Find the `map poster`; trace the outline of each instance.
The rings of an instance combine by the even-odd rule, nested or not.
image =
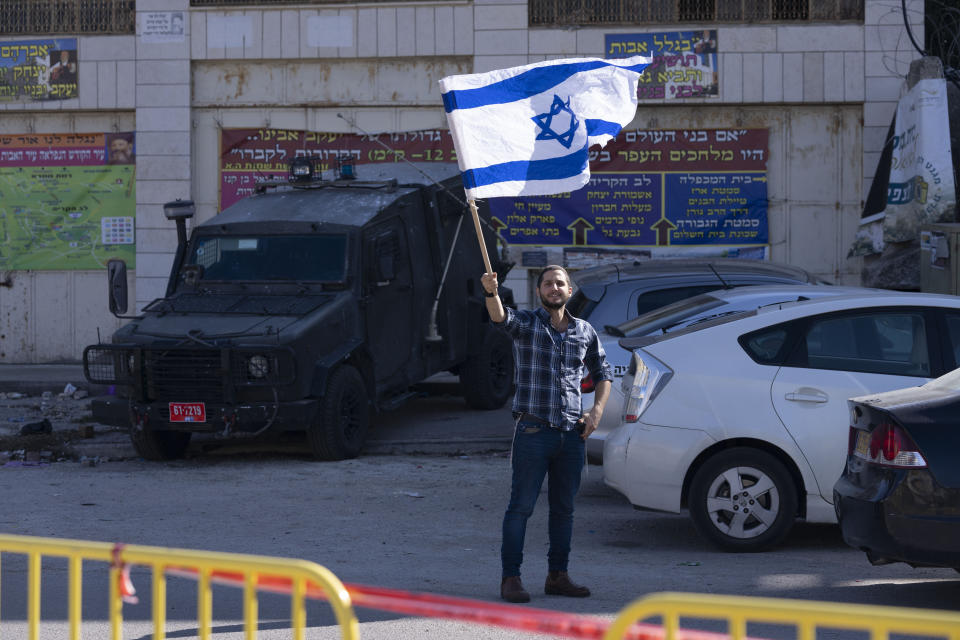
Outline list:
[[[717,31],[709,30],[633,34],[606,34],[605,39],[605,57],[610,58],[628,57],[637,55],[652,56],[652,62],[640,77],[637,96],[641,99],[671,99],[713,97],[719,95],[719,87]]]
[[[489,199],[494,223],[509,244],[585,246],[625,245],[647,247],[663,247],[683,245],[763,245],[768,243],[766,162],[769,132],[765,129],[742,129],[734,130],[624,130],[602,150],[591,149],[591,177],[588,185],[577,191],[553,195]]]
[[[0,270],[92,270],[102,268],[110,258],[123,258],[131,268],[135,266],[135,170],[133,150],[134,133],[106,134],[46,134],[0,135]]]
[[[253,193],[256,184],[265,181],[283,179],[287,176],[289,163],[296,157],[308,156],[320,159],[320,170],[329,175],[335,168],[338,157],[347,157],[358,165],[374,163],[399,163],[405,160],[416,163],[456,163],[456,154],[451,136],[447,130],[427,130],[401,133],[365,135],[268,129],[225,129],[221,135],[221,210]],[[377,141],[381,141],[390,148],[386,148]]]
[[[77,38],[58,38],[8,42],[0,41],[0,102],[62,100],[78,97]]]

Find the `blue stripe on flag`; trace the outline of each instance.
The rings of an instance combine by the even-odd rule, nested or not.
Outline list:
[[[467,190],[495,183],[515,181],[524,182],[532,180],[559,180],[573,177],[582,174],[588,167],[588,146],[584,144],[582,148],[568,155],[533,161],[511,161],[474,169],[470,169],[462,172],[463,183]]]
[[[620,132],[622,128],[619,123],[596,119],[585,119],[584,121],[587,134],[589,137],[593,137],[605,134],[615,137]]]
[[[608,66],[615,66],[641,74],[648,65],[642,64],[623,66],[612,64],[604,60],[592,60],[592,61],[536,67],[510,78],[478,88],[458,90],[453,90],[442,94],[445,111],[449,113],[457,109],[466,109],[495,104],[502,104],[530,98],[535,95],[542,93],[563,82],[575,74]]]

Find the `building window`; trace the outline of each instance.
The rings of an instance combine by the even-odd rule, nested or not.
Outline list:
[[[729,22],[736,23],[773,22],[862,21],[864,14],[864,0],[529,0],[529,26],[657,24],[675,24],[688,22],[705,23]]]
[[[0,36],[44,36],[54,34],[135,34],[135,0],[1,0],[0,5]]]

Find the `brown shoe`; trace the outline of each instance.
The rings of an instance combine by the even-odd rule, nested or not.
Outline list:
[[[573,583],[566,572],[549,572],[545,582],[544,590],[547,595],[557,595],[571,597],[587,597],[591,595],[590,591],[587,587]]]
[[[501,585],[501,598],[512,603],[525,603],[530,601],[530,596],[523,586],[519,576],[510,576],[503,578]]]

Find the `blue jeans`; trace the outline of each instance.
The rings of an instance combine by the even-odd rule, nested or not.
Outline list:
[[[574,497],[580,486],[581,473],[585,460],[585,444],[578,431],[562,431],[540,424],[521,420],[517,425],[514,440],[512,459],[512,484],[510,501],[504,516],[501,553],[502,577],[519,576],[527,521],[533,511],[545,476],[549,476],[548,487],[549,509],[549,534],[548,571],[566,571],[571,544],[574,504]]]

